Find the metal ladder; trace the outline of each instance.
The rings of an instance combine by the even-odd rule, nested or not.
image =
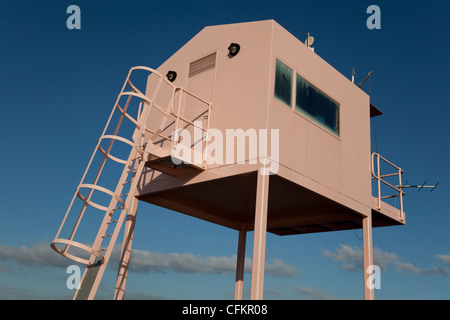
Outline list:
[[[50,246],[58,253],[76,262],[85,264],[86,268],[76,293],[73,299],[93,299],[109,261],[122,226],[125,219],[135,220],[137,201],[136,197],[138,184],[149,159],[168,158],[177,142],[171,137],[163,135],[169,116],[173,117],[176,121],[176,128],[194,124],[181,116],[182,103],[185,99],[182,94],[189,95],[206,105],[209,118],[212,104],[181,88],[176,86],[155,70],[147,67],[133,67],[128,73],[122,89],[115,102],[113,109],[75,193],[58,231]],[[104,216],[92,245],[77,240],[79,229],[87,209],[100,210],[104,212]],[[114,164],[123,165],[123,169],[114,191],[99,184],[99,180],[108,161]],[[157,78],[155,88],[144,94],[134,85],[130,78],[135,70],[142,70],[149,73],[147,80],[152,76]],[[69,213],[73,210],[74,200],[82,200],[82,207],[68,238],[62,235],[63,228],[69,223]],[[112,155],[111,150],[115,142],[120,142],[127,147],[128,158],[124,160]],[[171,97],[163,107],[155,101],[162,86],[168,87],[171,93]],[[161,117],[158,127],[152,130],[147,126],[151,110],[157,110]],[[91,184],[85,181],[95,158],[100,154],[101,161]],[[124,121],[131,121],[131,129],[132,133],[130,139],[117,135]],[[93,200],[94,192],[110,199],[108,205],[103,205]],[[123,264],[128,265],[129,254],[119,267],[118,282],[124,282]],[[110,123],[118,110],[119,118],[112,134],[107,133]],[[137,112],[135,118],[130,114],[133,98],[138,99]],[[164,149],[156,145],[156,140],[163,140],[167,142],[169,147]],[[116,288],[115,298],[123,297],[124,288]],[[108,148],[103,148],[100,144],[105,140],[109,140]],[[124,242],[129,243],[129,234],[125,230]],[[174,107],[176,100],[178,96],[178,109],[175,113]],[[122,98],[126,99],[124,107],[120,106]],[[88,195],[83,195],[82,190],[89,190]],[[73,253],[74,249],[84,253],[84,258],[79,252]],[[123,258],[125,247],[123,247],[121,260]]]
[[[74,299],[78,300],[93,299],[109,260],[118,236],[125,218],[129,214],[136,214],[129,211],[133,200],[138,180],[144,167],[145,161],[139,160],[140,150],[134,149],[126,163],[125,168],[122,174],[107,211],[102,222],[92,248],[92,253],[85,271],[81,280],[81,286],[77,291]],[[129,191],[123,194],[121,194],[126,184],[130,184]],[[137,169],[133,168],[133,163],[137,163]],[[118,202],[125,196],[127,200]],[[109,230],[113,227],[112,234]],[[131,175],[130,180],[126,179]],[[99,259],[101,253],[103,257]]]
[[[77,188],[61,225],[51,245],[54,250],[64,256],[77,262],[87,265],[74,299],[93,299],[105,269],[108,264],[112,252],[123,223],[127,215],[132,215],[136,213],[129,210],[135,198],[137,184],[144,168],[146,158],[152,145],[152,140],[158,136],[157,132],[152,132],[145,127],[151,109],[156,107],[163,115],[162,127],[165,123],[167,116],[172,108],[170,104],[163,108],[155,104],[155,99],[162,84],[171,85],[175,92],[175,87],[154,70],[146,67],[135,67],[129,71],[121,91],[116,100],[113,109],[84,174]],[[104,216],[92,246],[75,240],[81,222],[88,208],[94,208],[105,212]],[[136,70],[145,70],[160,77],[151,99],[137,89],[130,79],[131,73]],[[124,165],[121,175],[114,191],[98,184],[101,175],[108,160]],[[84,203],[69,237],[65,238],[60,235],[74,204],[75,200],[80,200]],[[116,141],[125,143],[131,149],[127,160],[113,156],[110,151]],[[86,183],[85,179],[94,159],[99,152],[104,155],[92,183]],[[130,120],[135,127],[131,140],[117,135],[124,120]],[[97,203],[92,199],[94,192],[110,197],[110,201],[108,206]],[[140,100],[136,118],[134,118],[127,112],[133,98]],[[118,110],[120,115],[113,134],[106,134],[113,116]],[[79,253],[75,254],[69,251],[74,248],[89,253],[89,258],[82,257]],[[109,140],[108,148],[103,148],[100,143],[105,140]],[[148,133],[152,134],[149,140],[144,145],[144,136]],[[123,109],[119,103],[124,96],[127,100]],[[84,189],[90,190],[86,196],[81,193]]]

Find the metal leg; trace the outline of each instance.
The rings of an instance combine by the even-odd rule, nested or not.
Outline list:
[[[134,198],[132,202],[132,206],[129,211],[126,222],[125,226],[124,235],[119,265],[117,278],[115,291],[114,296],[114,300],[123,300],[125,292],[127,277],[132,245],[134,234],[135,223],[138,203],[138,199]]]
[[[263,300],[263,295],[264,271],[266,239],[267,219],[268,196],[269,182],[269,175],[261,175],[261,169],[258,170],[257,185],[256,204],[255,213],[254,234],[253,255],[252,268],[251,291],[251,300]]]
[[[244,230],[240,230],[239,232],[239,236],[237,256],[236,276],[235,285],[235,300],[242,300],[243,290],[244,265],[245,260],[245,256],[246,236],[247,232]]]
[[[364,273],[364,295],[366,300],[374,300],[374,288],[370,288],[367,284],[369,278],[372,274],[367,273],[369,267],[373,265],[373,255],[372,232],[372,215],[370,212],[367,217],[363,218],[363,239]]]

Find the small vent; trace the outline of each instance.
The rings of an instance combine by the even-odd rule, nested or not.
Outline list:
[[[191,77],[205,71],[215,67],[216,56],[216,52],[205,57],[191,63],[190,66],[189,73],[189,77]]]

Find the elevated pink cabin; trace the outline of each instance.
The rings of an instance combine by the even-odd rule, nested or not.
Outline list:
[[[298,40],[273,20],[206,27],[156,70],[146,67],[131,67],[105,127],[51,246],[57,253],[87,266],[74,299],[93,299],[124,223],[125,227],[114,298],[123,300],[125,289],[137,211],[137,199],[161,206],[239,231],[235,289],[235,299],[242,299],[246,236],[247,231],[254,231],[251,294],[251,299],[263,299],[263,287],[266,232],[285,235],[363,228],[364,271],[373,267],[371,226],[404,225],[401,179],[402,170],[370,150],[370,117],[380,113],[370,102],[368,95],[324,61],[307,45]],[[142,92],[130,77],[145,71]],[[400,200],[399,210],[381,200],[393,197]],[[365,285],[365,299],[374,299],[373,288]],[[381,173],[381,162],[391,169],[388,173]],[[93,241],[89,237],[98,224],[98,230]],[[118,167],[123,172],[114,184]],[[372,271],[364,273],[366,284]],[[374,198],[371,185],[376,185]],[[71,212],[79,209],[79,214],[75,216]],[[392,191],[386,196],[385,187]]]
[[[362,228],[362,217],[373,214],[373,227],[404,224],[403,212],[372,197],[370,134],[371,110],[369,96],[276,22],[269,20],[264,21],[206,27],[157,69],[162,75],[174,70],[177,75],[173,83],[212,103],[211,113],[207,113],[207,106],[193,99],[182,101],[181,114],[187,118],[201,120],[203,126],[220,130],[226,139],[226,129],[267,129],[269,145],[267,155],[271,156],[270,133],[272,129],[279,129],[279,159],[271,159],[272,168],[276,169],[269,182],[267,230],[278,235],[285,235]],[[244,162],[237,163],[236,154],[234,163],[212,163],[198,170],[187,167],[175,169],[160,164],[157,159],[147,164],[159,170],[148,170],[140,182],[138,199],[238,230],[253,230],[254,221],[258,167],[262,160],[252,158],[248,138]],[[169,136],[175,127],[175,118],[168,120],[164,133]],[[229,45],[239,43],[240,49],[236,56],[229,55]],[[155,82],[149,76],[147,95],[151,96]],[[324,110],[310,111],[318,102],[325,101]],[[159,117],[150,117],[149,128],[161,122]],[[160,93],[158,100],[171,99],[169,90],[166,97]],[[193,134],[193,126],[186,127]]]

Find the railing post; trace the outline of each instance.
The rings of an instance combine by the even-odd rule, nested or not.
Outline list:
[[[235,289],[235,293],[234,300],[242,300],[243,292],[243,280],[244,276],[245,256],[246,239],[247,231],[245,230],[240,230],[239,232],[237,257],[236,268]]]
[[[256,201],[255,209],[254,228],[253,255],[252,262],[251,285],[250,300],[263,300],[263,295],[264,274],[265,262],[266,237],[267,229],[267,218],[269,187],[269,175],[265,174],[262,174],[262,168],[259,168],[257,174]]]
[[[372,213],[370,213],[362,219],[363,235],[363,255],[364,277],[364,294],[365,300],[374,300],[374,288],[368,285],[369,280],[373,273],[369,274],[368,271],[371,266],[373,266],[373,254],[372,231]]]
[[[381,206],[381,185],[380,162],[380,155],[378,154],[376,154],[377,158],[377,175],[378,193],[378,207],[380,210]]]
[[[381,209],[381,200],[386,198],[399,197],[400,199],[400,220],[404,222],[403,198],[403,194],[404,194],[402,186],[402,181],[401,177],[403,170],[389,161],[382,157],[377,153],[372,153],[372,179],[377,179],[377,183],[378,195],[377,194],[378,209]],[[393,173],[381,174],[380,158],[389,165],[398,171]],[[391,195],[382,197],[381,194],[381,183],[385,184],[389,187],[395,190],[398,194]],[[396,176],[398,175],[399,182],[398,187],[391,184],[384,180],[382,178]],[[374,159],[376,155],[377,159],[376,165]],[[377,172],[375,174],[375,167],[376,166]]]
[[[212,107],[211,103],[209,103],[208,106],[208,116],[206,132],[204,136],[205,142],[205,147],[203,151],[203,165],[206,167],[208,165],[208,161],[207,154],[209,144],[210,128],[211,109]]]
[[[401,168],[398,169],[399,181],[399,188],[400,206],[400,220],[402,221],[404,220],[403,203],[403,198],[402,200],[403,193],[402,186],[402,182],[401,178],[402,172]]]

